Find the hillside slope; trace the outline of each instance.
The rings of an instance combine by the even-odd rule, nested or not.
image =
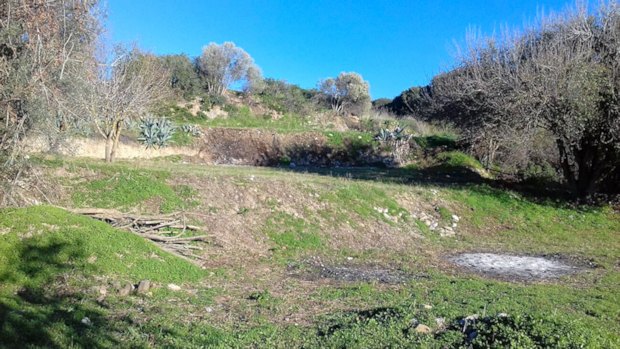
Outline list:
[[[620,218],[610,208],[577,208],[551,201],[534,201],[516,192],[498,190],[483,184],[431,182],[411,170],[332,169],[313,174],[280,169],[215,166],[183,163],[173,159],[104,165],[93,160],[47,159],[37,166],[40,190],[24,191],[22,195],[58,206],[116,208],[124,212],[155,213],[181,211],[193,223],[203,226],[213,242],[200,250],[202,270],[157,250],[150,242],[95,221],[46,206],[2,211],[0,223],[3,234],[3,277],[0,315],[5,343],[23,342],[44,346],[113,346],[115,342],[139,346],[199,347],[203,345],[281,347],[380,347],[386,340],[400,347],[458,346],[472,343],[481,348],[491,341],[523,347],[538,346],[572,347],[576,346],[611,347],[618,345],[618,295],[615,291],[620,281]],[[577,273],[547,280],[527,279],[480,274],[456,266],[450,258],[462,252],[490,252],[551,257],[579,269]],[[121,296],[112,285],[115,281],[136,283],[145,278],[156,284],[149,294]],[[33,261],[24,257],[32,247],[53,257]],[[466,332],[458,322],[475,313],[481,317]],[[167,288],[168,282],[180,286],[178,292]],[[33,275],[33,269],[45,271],[45,277]],[[90,289],[107,286],[105,294]]]

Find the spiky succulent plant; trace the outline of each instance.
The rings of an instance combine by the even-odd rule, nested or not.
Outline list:
[[[140,125],[140,137],[137,139],[142,142],[147,148],[157,147],[161,148],[167,146],[175,131],[175,128],[169,120],[165,118],[159,118],[147,117],[149,118],[142,119]]]

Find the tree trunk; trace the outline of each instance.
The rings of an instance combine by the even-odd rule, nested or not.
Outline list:
[[[566,180],[576,195],[580,197],[585,197],[596,192],[599,184],[604,177],[606,168],[605,164],[607,160],[605,158],[606,151],[596,144],[596,141],[591,141],[584,138],[579,146],[566,146],[562,141],[558,140],[558,145],[560,153],[562,169]]]
[[[110,134],[108,135],[107,135],[105,147],[105,162],[111,162],[111,152],[113,143],[113,139],[111,134]]]
[[[113,132],[113,136],[112,145],[110,153],[110,160],[107,162],[113,162],[115,159],[119,143],[122,127],[122,121],[117,121],[114,126]]]

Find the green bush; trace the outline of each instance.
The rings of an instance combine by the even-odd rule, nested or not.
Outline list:
[[[478,170],[484,169],[478,160],[471,156],[462,152],[458,151],[451,151],[449,152],[444,152],[437,155],[437,159],[442,165],[450,167],[463,167]]]

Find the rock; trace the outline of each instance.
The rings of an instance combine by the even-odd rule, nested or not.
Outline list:
[[[471,331],[468,335],[468,342],[472,342],[477,336],[478,335],[477,331],[473,330],[475,331]]]
[[[458,223],[460,219],[460,217],[456,215],[452,215],[452,219],[454,223],[455,222]]]
[[[132,284],[128,283],[123,287],[118,290],[119,295],[122,296],[126,296],[130,294],[134,289],[134,287]]]
[[[146,294],[149,290],[151,286],[150,281],[148,280],[141,280],[138,285],[137,289],[137,293],[140,294]]]
[[[452,228],[457,228],[457,223],[452,223]]]
[[[168,284],[167,287],[169,290],[174,291],[180,291],[181,289],[181,287],[175,284]]]
[[[433,308],[433,306],[428,304],[424,304],[423,307],[424,309],[429,310]]]
[[[432,329],[429,327],[423,324],[419,324],[415,327],[415,331],[416,333],[427,334],[432,332]]]
[[[208,313],[209,313],[213,312],[213,308],[209,307],[205,307],[205,311]]]
[[[465,319],[465,320],[470,321],[474,321],[478,319],[479,317],[478,313],[473,315],[467,316]]]
[[[445,327],[445,318],[436,318],[435,321],[438,327],[441,328]]]
[[[434,230],[438,227],[438,223],[437,222],[433,222],[429,227],[430,230]]]
[[[81,323],[87,326],[92,326],[92,322],[91,321],[88,317],[84,317],[83,319],[82,317]]]

